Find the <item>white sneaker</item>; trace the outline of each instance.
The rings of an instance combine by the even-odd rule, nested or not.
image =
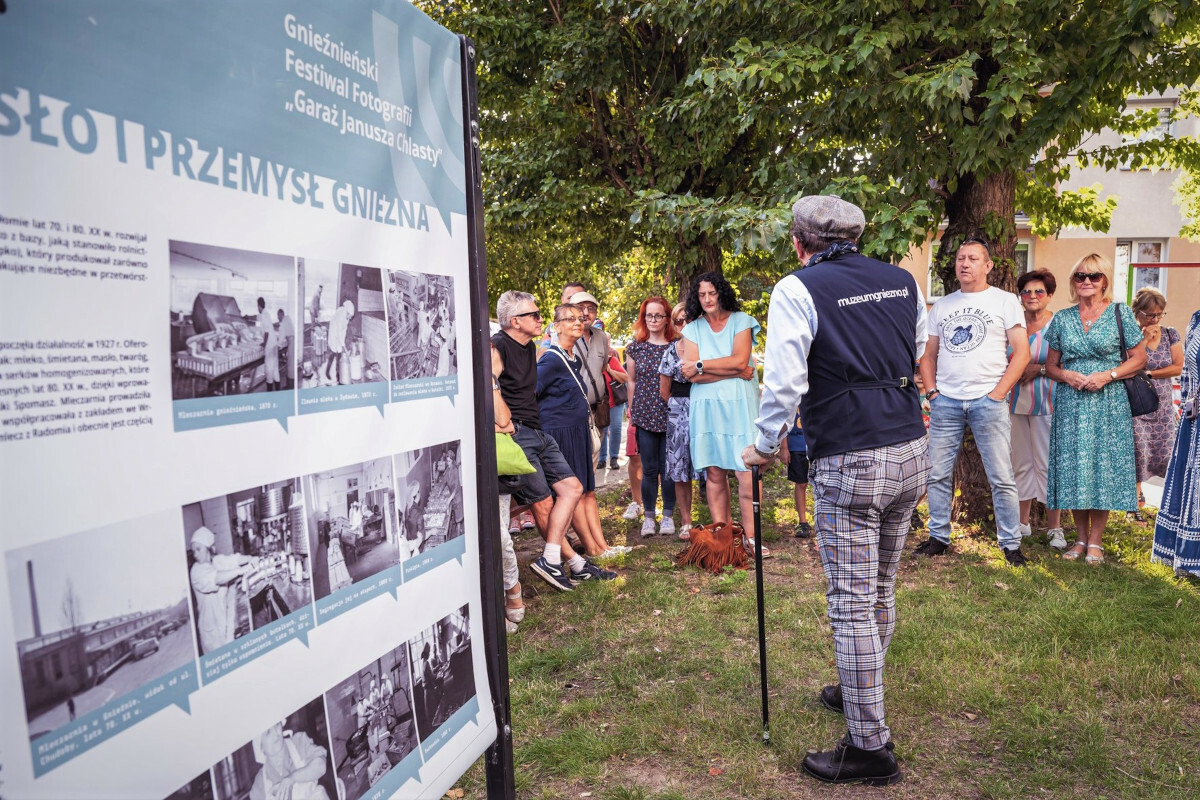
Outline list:
[[[1019,523],[1019,533],[1022,538],[1029,538],[1032,534],[1031,525],[1027,523]]]
[[[635,502],[631,502],[623,514],[623,519],[632,521],[641,516],[642,510],[641,506]]]
[[[665,517],[662,521],[659,527],[659,535],[674,535],[676,531],[672,517]]]
[[[608,557],[612,556],[613,557],[629,553],[633,551],[633,548],[628,546],[616,546],[610,546],[602,556]]]
[[[656,534],[656,520],[652,517],[646,517],[643,522],[640,532],[642,536],[652,536]]]
[[[1059,528],[1053,528],[1048,531],[1049,541],[1049,546],[1060,551],[1066,549],[1067,545],[1064,535],[1063,529]]]

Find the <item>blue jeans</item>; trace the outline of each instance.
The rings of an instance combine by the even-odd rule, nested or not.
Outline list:
[[[611,459],[616,461],[620,456],[620,448],[621,438],[624,431],[623,421],[626,404],[623,403],[610,408],[610,425],[601,432],[601,440],[598,455],[598,465],[602,466]]]
[[[1011,461],[1010,422],[1007,401],[997,402],[986,396],[971,400],[958,400],[939,394],[931,402],[929,436],[930,472],[928,485],[929,537],[949,545],[951,530],[950,519],[954,488],[954,472],[966,425],[971,428],[991,489],[999,545],[1006,550],[1020,545],[1018,493]]]

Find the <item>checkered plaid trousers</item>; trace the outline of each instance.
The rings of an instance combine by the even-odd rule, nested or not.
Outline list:
[[[848,728],[854,746],[871,750],[885,746],[891,735],[884,721],[883,666],[896,621],[894,584],[913,509],[924,492],[929,471],[927,439],[923,437],[907,442],[816,459],[811,465],[817,542],[828,584],[827,599]]]

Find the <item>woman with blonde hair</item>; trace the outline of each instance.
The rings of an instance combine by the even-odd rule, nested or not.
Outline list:
[[[1061,384],[1056,390],[1051,429],[1047,501],[1048,507],[1072,510],[1078,538],[1063,558],[1073,561],[1082,556],[1092,565],[1104,561],[1102,537],[1111,510],[1135,511],[1136,507],[1135,471],[1132,416],[1126,391],[1121,381],[1145,369],[1146,353],[1136,318],[1127,306],[1112,303],[1112,266],[1102,255],[1091,254],[1079,260],[1069,271],[1069,294],[1078,303],[1055,314],[1044,335],[1049,348],[1045,366],[1048,376]]]
[[[1144,287],[1137,292],[1131,306],[1143,334],[1147,353],[1145,375],[1151,379],[1159,398],[1159,406],[1156,412],[1133,418],[1138,510],[1135,514],[1137,521],[1144,522],[1140,509],[1145,503],[1141,484],[1150,478],[1166,476],[1177,424],[1170,379],[1181,374],[1184,362],[1183,339],[1175,328],[1160,325],[1166,306],[1166,298],[1156,288]]]

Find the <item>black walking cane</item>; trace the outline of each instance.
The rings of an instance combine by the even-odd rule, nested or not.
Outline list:
[[[755,538],[755,553],[758,629],[763,734],[762,739],[764,745],[770,745],[766,650],[764,598],[764,583],[762,571],[762,532],[760,502],[760,477],[759,466],[755,465],[752,468],[752,495]]]

